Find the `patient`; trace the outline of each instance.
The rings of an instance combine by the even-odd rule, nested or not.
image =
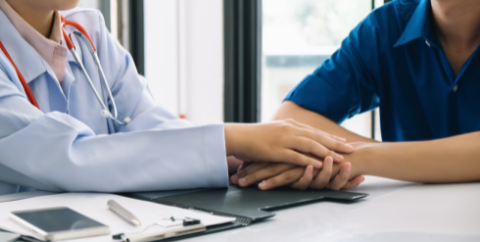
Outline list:
[[[263,163],[243,164],[240,172],[231,178],[232,183],[247,186],[262,181],[258,187],[265,190],[287,185],[298,189],[315,188],[346,189],[355,187],[364,180],[363,175],[374,175],[403,180],[430,183],[443,183],[480,181],[480,67],[480,57],[478,49],[480,41],[480,5],[478,0],[396,0],[374,11],[353,30],[343,42],[341,48],[327,60],[312,74],[308,76],[289,93],[273,119],[279,120],[291,118],[334,135],[346,138],[354,147],[354,153],[344,155],[345,159],[341,164],[332,164],[331,158],[326,158],[322,170],[283,164],[267,164]],[[362,137],[339,126],[342,121],[357,114],[371,110],[378,107],[381,113],[382,143]]]

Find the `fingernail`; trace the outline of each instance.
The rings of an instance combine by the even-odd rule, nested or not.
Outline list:
[[[326,160],[326,161],[328,165],[332,165],[333,163],[333,159],[330,157],[331,158]]]
[[[237,183],[239,179],[238,175],[236,174],[231,177],[231,182],[235,184],[237,184]]]
[[[314,167],[318,169],[322,168],[323,165],[322,162],[318,161],[316,162],[315,163]]]
[[[344,143],[346,143],[346,139],[344,138],[342,138],[338,137],[338,140]]]
[[[260,189],[266,189],[267,184],[266,183],[264,180],[263,182],[262,182],[258,185]]]
[[[238,180],[238,183],[241,184],[245,184],[246,182],[246,178],[242,178]]]
[[[354,149],[352,148],[354,147],[349,144],[345,144],[346,151],[348,152],[352,152]]]

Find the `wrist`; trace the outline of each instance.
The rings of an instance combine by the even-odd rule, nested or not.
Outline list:
[[[236,152],[236,150],[239,146],[238,142],[240,138],[241,132],[238,132],[238,129],[242,126],[238,124],[225,124],[224,127],[225,147],[227,157],[228,156],[235,156]]]
[[[372,175],[372,168],[379,159],[379,144],[375,143],[370,143],[359,149],[354,151],[354,153],[358,153],[355,160],[352,163],[352,172],[355,176],[362,175]]]
[[[384,148],[385,143],[376,143],[365,147],[364,157],[363,158],[359,163],[359,171],[360,171],[362,175],[375,175],[375,168],[378,167],[378,163],[382,161],[383,160],[382,156]]]

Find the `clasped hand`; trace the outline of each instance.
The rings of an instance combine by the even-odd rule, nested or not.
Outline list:
[[[290,119],[283,121],[276,121],[268,123],[258,124],[225,124],[225,140],[227,156],[234,156],[238,159],[247,162],[282,163],[306,167],[310,166],[317,169],[323,168],[322,159],[329,157],[336,162],[342,162],[345,158],[338,153],[346,154],[353,152],[353,147],[345,143],[345,139],[334,136]]]
[[[237,173],[230,178],[231,182],[242,187],[246,187],[258,183],[259,190],[267,190],[282,186],[289,186],[295,189],[304,190],[308,188],[315,189],[321,189],[326,188],[334,190],[354,188],[364,181],[364,177],[359,174],[352,173],[352,164],[343,157],[353,158],[353,145],[345,144],[345,140],[317,130],[317,132],[321,132],[323,136],[330,137],[335,140],[335,146],[326,144],[324,148],[333,148],[343,147],[336,150],[344,155],[339,155],[332,150],[328,151],[323,150],[323,163],[321,167],[316,167],[304,161],[303,165],[288,163],[252,162],[253,160],[244,161],[238,169]],[[307,154],[303,153],[302,155],[317,160],[316,155],[309,152]],[[364,146],[356,142],[356,144],[352,144],[358,148],[362,148]],[[306,149],[301,150],[299,146],[296,146],[297,151],[305,152]],[[345,149],[344,147],[352,147],[352,149]],[[324,139],[330,141],[329,139]]]

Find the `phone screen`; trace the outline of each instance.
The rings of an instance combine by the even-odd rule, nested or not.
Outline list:
[[[106,227],[106,226],[75,211],[65,207],[60,208],[46,209],[32,211],[23,211],[13,212],[13,214],[36,227],[48,233],[52,232],[65,231],[69,231],[85,229],[99,227]]]

